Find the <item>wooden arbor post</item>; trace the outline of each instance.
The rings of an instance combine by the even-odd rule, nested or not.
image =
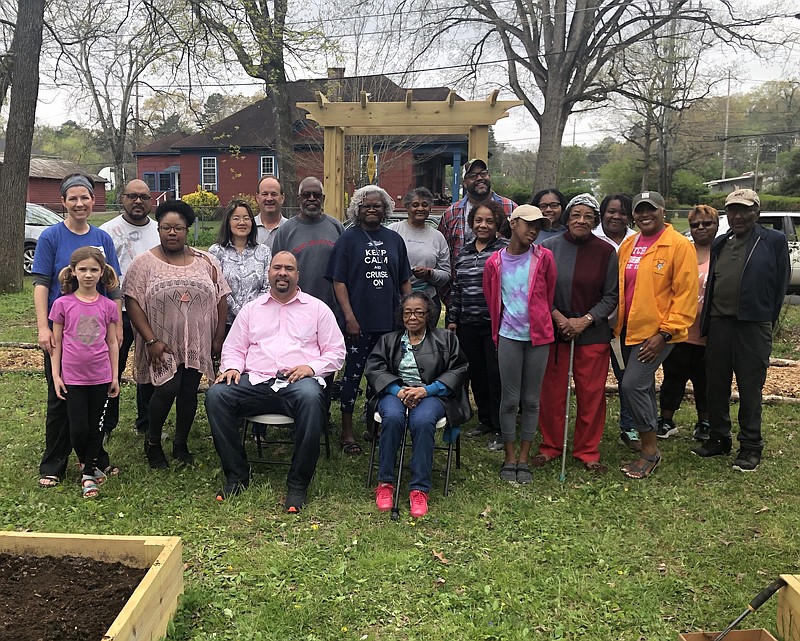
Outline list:
[[[363,90],[359,102],[332,103],[319,91],[316,102],[298,102],[297,107],[308,112],[308,117],[324,128],[324,183],[326,194],[326,212],[342,221],[344,217],[344,155],[346,135],[376,136],[399,135],[465,134],[469,136],[468,157],[488,159],[489,127],[508,114],[508,109],[524,104],[518,100],[499,101],[497,89],[484,101],[456,101],[452,90],[445,101],[413,101],[413,90],[407,90],[405,102],[369,102],[367,95]]]

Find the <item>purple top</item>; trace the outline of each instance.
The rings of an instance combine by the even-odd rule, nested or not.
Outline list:
[[[113,377],[106,336],[109,324],[119,322],[119,316],[116,304],[106,297],[101,295],[93,302],[81,301],[74,293],[62,296],[54,301],[49,317],[52,322],[63,325],[61,368],[61,377],[66,385],[94,385],[110,383]]]

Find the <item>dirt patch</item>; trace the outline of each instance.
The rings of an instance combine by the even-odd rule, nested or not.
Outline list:
[[[0,554],[0,638],[18,641],[100,641],[148,570],[128,567],[119,563],[107,563],[80,557],[35,557]]]
[[[42,350],[36,349],[0,348],[0,371],[33,370],[39,370],[43,372],[44,362]]]

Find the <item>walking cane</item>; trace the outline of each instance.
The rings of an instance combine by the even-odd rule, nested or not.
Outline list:
[[[561,483],[566,480],[566,464],[568,437],[569,418],[571,390],[571,382],[573,373],[574,351],[575,343],[573,338],[570,342],[569,365],[567,381],[566,399],[563,442],[562,451],[562,461],[560,479]]]
[[[399,507],[400,487],[404,462],[404,454],[407,435],[409,429],[410,415],[410,411],[407,406],[405,409],[405,419],[400,452],[399,463],[396,480],[395,487],[393,506],[391,510],[391,520],[399,520]]]

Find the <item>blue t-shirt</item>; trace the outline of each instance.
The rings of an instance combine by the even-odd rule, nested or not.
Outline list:
[[[343,282],[347,286],[350,304],[363,333],[389,332],[395,328],[395,310],[400,298],[400,285],[410,278],[411,273],[405,243],[400,235],[384,227],[368,231],[358,226],[353,226],[345,231],[337,240],[332,250],[325,275],[326,280]]]
[[[87,233],[80,235],[69,230],[63,222],[49,227],[44,230],[38,240],[33,262],[32,273],[49,277],[51,281],[48,298],[48,313],[54,302],[61,294],[58,276],[61,270],[69,264],[72,253],[79,248],[86,246],[92,246],[101,250],[105,256],[106,261],[119,275],[120,269],[114,245],[110,235],[96,227],[90,225]],[[103,284],[98,284],[98,290],[102,294],[106,294]]]

